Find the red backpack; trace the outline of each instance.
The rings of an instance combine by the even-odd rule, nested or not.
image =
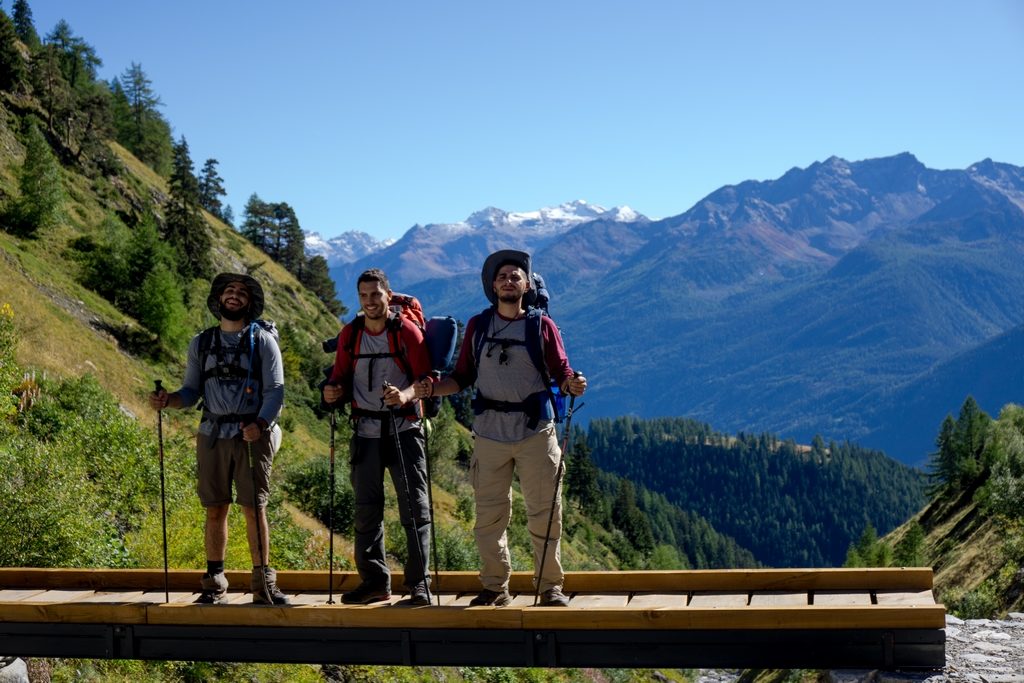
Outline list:
[[[387,353],[371,354],[360,354],[360,344],[366,320],[362,314],[358,314],[346,327],[352,326],[345,347],[351,359],[368,358],[372,364],[377,359],[394,358],[411,383],[421,378],[413,378],[411,366],[401,346],[399,335],[402,325],[402,319],[409,320],[422,331],[427,344],[432,370],[441,371],[446,370],[453,359],[457,334],[457,322],[449,316],[426,319],[421,304],[415,296],[396,292],[391,295],[389,306],[394,315],[389,317],[386,327],[389,349]],[[424,401],[420,412],[423,417],[435,417],[440,409],[440,397]],[[346,333],[344,328],[338,340]]]

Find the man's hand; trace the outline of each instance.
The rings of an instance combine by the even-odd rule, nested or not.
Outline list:
[[[587,387],[587,379],[580,373],[576,373],[573,377],[568,380],[563,388],[569,393],[575,396],[579,396],[583,394]]]
[[[411,385],[404,390],[400,390],[392,384],[385,383],[382,389],[382,398],[386,406],[394,408],[402,406],[415,398],[416,388],[415,384]]]
[[[326,404],[333,404],[339,400],[342,397],[343,391],[342,387],[338,385],[326,384],[323,389],[323,397]]]

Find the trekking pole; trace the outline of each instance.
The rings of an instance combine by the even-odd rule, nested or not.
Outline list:
[[[430,510],[430,515],[432,546],[432,551],[435,581],[434,590],[438,606],[441,606],[439,571],[435,518],[432,497],[432,489],[429,448],[428,446],[429,438],[428,432],[432,430],[432,426],[430,429],[424,428],[425,459],[428,499]],[[430,424],[428,420],[424,420],[425,425]]]
[[[336,412],[332,406],[330,413],[330,484],[329,533],[329,595],[327,604],[334,604],[333,597],[333,571],[334,549],[334,531],[333,527],[334,513],[335,487],[335,444],[336,422]]]
[[[158,434],[159,456],[160,476],[162,523],[163,551],[165,598],[165,602],[169,603],[168,553],[166,509],[165,478],[164,451],[162,429],[162,408],[158,412]],[[159,393],[163,391],[162,380],[155,380],[155,392]]]
[[[408,473],[400,441],[396,411],[396,407],[389,407],[391,427],[394,443],[395,453],[400,465],[408,514],[416,536],[415,546],[417,555],[423,570],[423,581],[426,582],[429,576],[429,568],[419,543],[418,530],[413,513],[411,494],[408,478]],[[386,382],[383,387],[387,388],[393,386]]]
[[[261,580],[263,587],[263,594],[269,604],[273,604],[273,600],[268,590],[266,579],[266,565],[267,559],[264,555],[262,539],[261,508],[259,504],[256,472],[252,446],[252,442],[246,441],[248,453],[248,458],[251,472],[254,500],[253,510],[255,518],[257,541],[257,545],[259,556]]]
[[[555,486],[549,515],[540,565],[537,569],[535,586],[534,607],[538,603],[542,576],[548,548],[555,509],[560,493],[561,480],[564,468],[565,455],[571,433],[571,423],[575,408],[576,395],[571,395],[569,407],[566,416],[566,422],[563,431],[563,440],[556,475]],[[573,377],[579,377],[582,373],[577,371]],[[585,405],[581,402],[580,409]]]

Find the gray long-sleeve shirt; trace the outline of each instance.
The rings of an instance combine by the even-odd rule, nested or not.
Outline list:
[[[284,403],[284,378],[282,358],[277,342],[272,335],[257,324],[254,328],[253,343],[257,348],[261,366],[248,372],[251,352],[248,348],[240,348],[240,344],[249,345],[248,327],[240,332],[216,331],[221,341],[220,358],[225,361],[238,364],[247,371],[245,377],[224,379],[216,377],[208,378],[205,385],[204,416],[198,431],[205,435],[213,435],[216,428],[218,438],[232,438],[240,431],[238,422],[234,421],[217,424],[216,416],[252,414],[256,413],[269,424],[276,422]],[[200,333],[190,341],[183,385],[178,391],[183,407],[195,405],[203,393],[201,385],[201,361],[209,370],[218,364],[215,341],[205,359],[200,359]]]

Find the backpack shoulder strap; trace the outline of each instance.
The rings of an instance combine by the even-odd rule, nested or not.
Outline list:
[[[402,316],[397,313],[393,318],[389,318],[386,326],[389,343],[389,350],[398,365],[405,373],[410,382],[413,382],[412,371],[411,364],[408,359],[402,342],[401,333],[403,327]]]
[[[479,370],[480,359],[487,334],[486,334],[494,314],[494,308],[489,308],[482,311],[476,318],[476,325],[474,331],[474,359],[475,367]]]
[[[532,362],[544,380],[546,385],[550,385],[550,377],[544,357],[542,338],[542,321],[544,314],[543,309],[530,307],[527,311],[525,333],[525,345]]]
[[[219,326],[213,326],[203,330],[199,335],[198,348],[198,358],[200,374],[200,394],[202,394],[204,389],[206,380],[211,376],[212,372],[206,368],[206,361],[213,348],[215,342],[219,345],[220,340],[218,332]]]

